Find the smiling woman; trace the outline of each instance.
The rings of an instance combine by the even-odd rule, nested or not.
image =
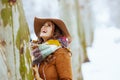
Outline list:
[[[33,68],[35,79],[40,80],[72,80],[72,74],[71,57],[71,53],[69,49],[68,50],[68,45],[69,45],[71,41],[71,37],[63,21],[59,19],[45,19],[35,18],[34,23],[34,27],[35,33],[38,38],[38,43],[32,43],[31,47],[32,51],[31,53],[32,55],[32,60]],[[34,47],[36,48],[33,48]]]
[[[55,26],[52,22],[49,21],[45,23],[42,27],[40,31],[40,36],[43,40],[44,38],[44,41],[46,41],[53,36],[53,33]]]

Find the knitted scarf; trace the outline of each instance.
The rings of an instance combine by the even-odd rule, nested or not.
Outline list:
[[[56,40],[54,40],[52,39],[47,41],[47,42],[40,44],[39,44],[38,48],[35,49],[32,53],[32,54],[34,57],[33,61],[33,65],[36,64],[40,63],[48,56],[54,52],[58,49],[62,47],[67,47],[68,43],[67,39],[64,37],[62,37]]]

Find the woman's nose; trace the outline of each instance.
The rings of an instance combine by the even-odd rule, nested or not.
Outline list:
[[[41,29],[44,30],[42,29],[46,29],[46,26],[43,26]]]

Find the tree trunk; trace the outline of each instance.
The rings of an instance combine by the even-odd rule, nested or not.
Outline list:
[[[62,18],[70,32],[70,33],[72,36],[72,42],[70,48],[71,46],[72,56],[72,60],[73,74],[73,80],[84,80],[82,79],[81,64],[82,66],[81,59],[82,47],[80,41],[79,40],[77,27],[78,25],[77,26],[77,21],[76,17],[77,19],[76,10],[76,5],[74,1],[75,0],[68,0],[70,1],[64,0],[60,0],[60,17]]]
[[[92,24],[91,20],[92,22],[91,17],[91,13],[89,9],[90,9],[90,6],[88,6],[89,2],[86,0],[79,2],[79,0],[75,0],[76,5],[76,9],[77,21],[77,27],[79,40],[81,44],[81,49],[82,47],[81,52],[81,60],[84,64],[84,62],[89,62],[88,53],[87,55],[87,50],[86,50],[88,46],[91,46],[92,45],[93,37],[93,31]],[[80,4],[81,3],[83,4]],[[83,13],[85,14],[82,14]]]
[[[29,42],[29,29],[25,18],[23,9],[22,5],[21,0],[9,0],[9,3],[8,0],[1,0],[0,3],[0,66],[0,79],[3,80],[33,80],[31,65],[31,60],[29,46],[28,48]]]
[[[67,1],[63,0],[60,0],[59,5],[60,3],[60,17],[63,19],[69,30],[73,40],[71,45],[72,53],[72,60],[73,64],[72,62],[73,68],[73,75],[74,79],[72,80],[83,80],[81,68],[82,63],[85,62],[89,62],[89,59],[87,53],[87,46],[91,46],[93,38],[93,28],[90,26],[92,26],[91,17],[90,13],[92,12],[89,11],[88,10],[89,8],[88,4],[87,0],[83,3],[87,4],[86,6],[84,5],[86,7],[88,7],[82,10],[81,4],[80,4],[79,0],[71,0]],[[86,11],[88,11],[85,15],[85,12],[82,16],[81,12],[85,10]]]

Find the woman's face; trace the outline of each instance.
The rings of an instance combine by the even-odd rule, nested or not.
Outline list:
[[[55,25],[50,21],[49,21],[45,22],[45,23],[42,27],[40,31],[40,37],[42,37],[44,41],[47,40],[53,36],[54,29]]]

